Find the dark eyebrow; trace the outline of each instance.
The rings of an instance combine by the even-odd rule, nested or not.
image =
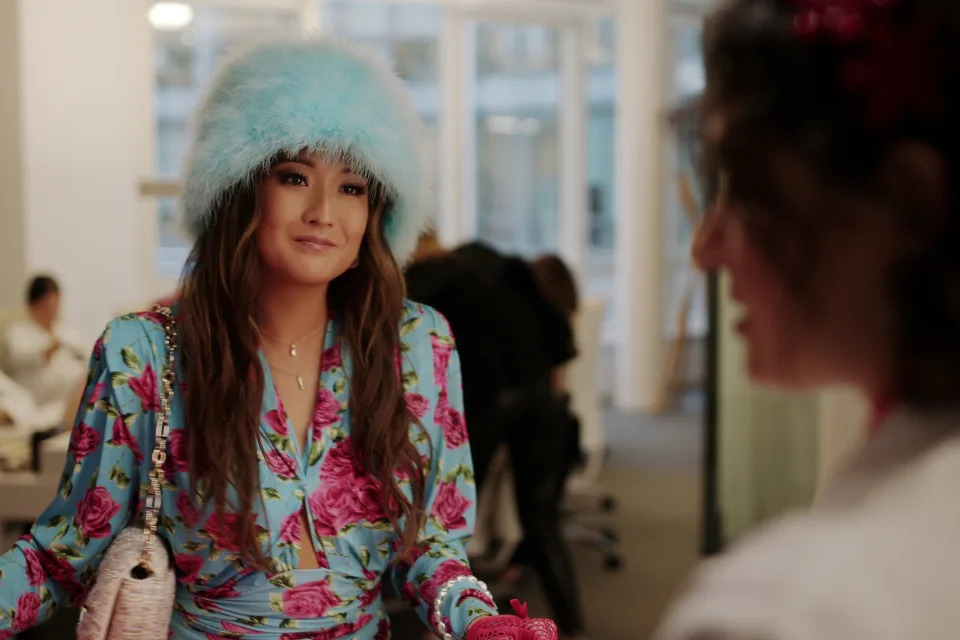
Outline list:
[[[294,163],[303,165],[311,168],[315,168],[315,163],[309,157],[297,155],[299,156],[279,156],[273,164],[275,165],[283,163]]]

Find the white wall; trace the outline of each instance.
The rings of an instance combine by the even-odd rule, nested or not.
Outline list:
[[[20,61],[17,32],[18,9],[17,0],[0,0],[0,79],[4,88],[0,95],[0,198],[0,283],[0,308],[19,304],[22,299],[25,279],[23,205],[23,187],[21,165],[19,67]]]
[[[137,196],[138,179],[149,174],[149,106],[150,33],[145,3],[132,0],[19,0],[19,20],[22,154],[25,234],[25,271],[50,271],[59,278],[64,290],[64,321],[93,337],[116,311],[140,300],[142,274],[141,245],[143,204]]]

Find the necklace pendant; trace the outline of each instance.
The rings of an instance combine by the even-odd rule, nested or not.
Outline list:
[[[290,346],[289,352],[291,357],[297,357],[297,353],[296,346],[292,344]]]
[[[297,383],[300,389],[300,390],[304,390],[305,388],[303,377],[297,374],[296,379]]]

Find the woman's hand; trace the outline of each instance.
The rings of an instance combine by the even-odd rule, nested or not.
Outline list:
[[[507,615],[489,616],[477,619],[468,627],[466,640],[557,640],[558,636],[557,626],[552,620],[527,617],[527,606],[516,600],[511,600],[516,615]]]

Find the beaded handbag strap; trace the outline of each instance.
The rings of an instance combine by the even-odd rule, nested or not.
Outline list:
[[[175,317],[169,307],[156,305],[154,311],[163,317],[167,358],[166,365],[163,369],[161,376],[160,410],[157,423],[155,445],[151,456],[152,468],[148,475],[150,482],[145,502],[143,546],[139,565],[152,572],[150,548],[156,534],[162,501],[162,488],[165,477],[163,468],[167,457],[166,446],[169,435],[171,408],[174,390],[175,368],[175,356],[178,336]]]

